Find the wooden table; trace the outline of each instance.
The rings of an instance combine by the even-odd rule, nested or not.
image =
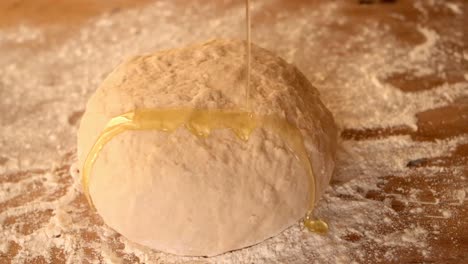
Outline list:
[[[386,258],[386,252],[393,250],[391,246],[382,246],[359,233],[350,233],[342,238],[356,245],[362,255],[351,256],[361,263],[468,263],[468,207],[466,203],[468,187],[468,143],[463,143],[454,147],[449,153],[434,157],[421,156],[407,162],[407,167],[403,172],[377,175],[378,183],[376,190],[362,190],[362,198],[389,203],[395,213],[392,217],[393,225],[382,227],[377,232],[383,235],[413,226],[420,226],[428,231],[426,239],[428,251],[398,248],[391,259]],[[406,71],[389,76],[380,82],[392,85],[404,93],[417,93],[434,89],[445,83],[468,83],[468,58],[466,26],[467,1],[446,1],[455,5],[462,6],[463,18],[454,14],[458,10],[425,7],[424,12],[417,8],[412,1],[349,0],[337,2],[342,15],[354,22],[344,25],[335,25],[335,30],[343,35],[354,34],[361,23],[375,23],[377,27],[386,28],[398,42],[411,48],[425,42],[424,36],[415,29],[418,25],[429,27],[439,34],[441,49],[448,54],[444,60],[421,62],[434,67],[442,65],[440,72],[423,75],[410,71]],[[26,54],[47,51],[59,46],[81,28],[84,23],[105,12],[120,12],[128,8],[143,8],[149,1],[119,0],[115,1],[72,0],[66,1],[44,0],[2,0],[0,4],[0,28],[12,30],[22,23],[34,23],[44,32],[45,40],[40,43],[26,41],[20,45],[6,41],[0,43],[0,55],[11,50],[22,50]],[[28,182],[29,191],[0,201],[0,214],[2,221],[2,232],[11,232],[19,237],[36,232],[45,226],[56,212],[52,209],[27,211],[19,214],[7,214],[8,210],[41,200],[53,201],[65,195],[73,180],[69,172],[74,151],[63,154],[60,162],[52,168],[34,168],[19,170],[6,170],[0,173],[0,191],[28,179],[38,179]],[[398,136],[409,136],[417,145],[457,138],[468,139],[468,95],[461,93],[448,103],[416,114],[417,128],[403,125],[381,127],[377,126],[362,128],[342,125],[340,136],[343,142],[356,142],[377,140]],[[104,243],[126,263],[141,262],[138,256],[124,252],[120,236],[116,233],[104,238],[84,226],[72,232],[83,246],[82,250],[87,259],[83,262],[104,262],[104,256],[90,245],[94,243]],[[270,5],[268,12],[254,14],[254,23],[268,23],[269,15],[279,10],[299,10],[305,6],[321,5],[320,1],[277,1]],[[100,226],[104,225],[99,216],[89,211],[83,195],[69,202],[71,208],[76,211],[71,221],[83,221]],[[23,261],[27,263],[65,263],[67,255],[63,248],[53,247],[49,249],[50,260],[40,255]],[[11,263],[23,249],[15,240],[9,239],[0,251],[0,263]],[[39,178],[46,173],[58,175],[57,185],[53,192],[48,191]],[[75,130],[83,108],[69,114],[68,122]],[[7,163],[7,154],[0,148],[0,167]],[[230,8],[234,3],[228,1],[220,8]],[[418,203],[404,202],[414,198],[415,192]],[[456,59],[454,54],[464,54],[464,58]],[[6,118],[5,113],[0,113],[0,118]],[[426,212],[415,214],[415,209]],[[342,196],[343,200],[355,198]],[[425,173],[426,169],[431,170],[430,175]]]

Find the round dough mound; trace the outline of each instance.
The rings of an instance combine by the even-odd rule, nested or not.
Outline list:
[[[308,188],[309,177],[303,165],[282,139],[273,132],[259,128],[253,132],[248,142],[241,141],[230,129],[217,129],[207,138],[198,138],[182,127],[170,134],[153,130],[139,131],[127,131],[115,137],[102,149],[90,175],[89,191],[97,210],[106,224],[133,241],[151,248],[179,255],[212,256],[258,243],[277,234],[302,218],[308,210],[309,195],[315,192]],[[108,121],[114,117],[136,109],[165,108],[240,109],[244,102],[245,86],[245,43],[240,41],[215,40],[203,44],[136,57],[120,65],[108,76],[89,101],[78,132],[78,146],[79,164],[81,168],[88,153]],[[301,129],[316,179],[316,197],[317,201],[329,182],[334,166],[337,132],[332,116],[319,99],[319,93],[296,68],[270,52],[252,45],[251,101],[256,115],[277,114]]]

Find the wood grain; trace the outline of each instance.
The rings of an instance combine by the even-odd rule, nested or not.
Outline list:
[[[390,174],[379,177],[378,189],[361,193],[368,200],[387,201],[396,214],[391,216],[394,225],[381,227],[380,234],[404,230],[412,226],[420,226],[429,231],[426,255],[412,248],[392,253],[398,256],[397,260],[389,260],[384,256],[393,248],[373,243],[361,243],[366,239],[362,234],[350,232],[342,238],[360,246],[366,255],[360,260],[366,263],[468,263],[468,209],[466,202],[457,200],[455,192],[468,189],[468,144],[460,144],[447,155],[435,157],[419,157],[408,162],[406,172],[401,175]],[[355,26],[370,21],[376,21],[379,25],[390,27],[392,35],[408,46],[415,46],[424,42],[423,36],[414,30],[415,23],[423,23],[432,27],[448,37],[439,43],[448,54],[445,60],[426,62],[435,65],[446,65],[443,70],[446,74],[417,75],[411,70],[394,74],[382,80],[405,93],[414,93],[434,89],[444,84],[465,81],[468,69],[466,60],[460,60],[450,54],[466,51],[466,47],[451,37],[465,23],[454,18],[448,10],[430,9],[425,16],[409,1],[340,1],[345,14],[354,19],[355,24],[335,28],[352,35]],[[40,49],[51,49],[76,32],[85,21],[105,12],[118,12],[125,8],[134,8],[146,4],[147,0],[119,0],[109,1],[75,0],[64,1],[48,0],[2,0],[0,4],[0,27],[11,28],[23,23],[32,23],[44,28],[47,41],[41,44],[27,43],[21,46],[12,46],[5,42],[0,49],[23,49],[28,51]],[[417,129],[405,126],[360,128],[344,127],[340,138],[345,141],[375,140],[395,136],[408,136],[420,144],[458,137],[468,137],[468,98],[461,97],[446,105],[416,113]],[[54,201],[63,196],[73,180],[69,172],[70,155],[64,158],[61,165],[50,170],[60,177],[58,187],[52,191],[47,189],[40,179],[43,174],[49,172],[42,169],[32,169],[0,174],[0,185],[29,180],[29,192],[13,197],[0,203],[0,213],[37,201]],[[4,230],[13,230],[20,235],[27,235],[44,226],[53,213],[51,210],[38,210],[4,218],[2,225]],[[104,239],[84,226],[78,230],[70,231],[86,245],[97,243],[107,244],[124,263],[142,263],[135,254],[125,252],[118,233]],[[85,222],[95,226],[105,225],[97,214],[88,210],[84,196],[80,196],[70,203],[77,213],[76,221]],[[281,9],[298,10],[303,6],[317,3],[317,1],[278,1],[255,19],[257,23],[268,23],[271,13]],[[29,259],[24,263],[66,263],[67,256],[62,248],[50,248],[50,260],[40,256]],[[12,239],[7,242],[7,251],[0,253],[0,263],[10,263],[23,248]],[[82,263],[103,262],[103,255],[90,245],[75,249],[86,256]],[[69,125],[76,125],[83,111],[76,111],[68,119]],[[441,167],[440,172],[428,174],[425,168]],[[407,203],[416,190],[418,203]],[[226,1],[225,7],[233,6],[233,1]],[[422,210],[425,214],[413,214],[414,210]],[[451,211],[450,218],[443,215],[444,211]],[[403,17],[406,22],[395,19],[395,15]],[[453,1],[466,5],[464,1]],[[183,0],[177,3],[183,5]]]

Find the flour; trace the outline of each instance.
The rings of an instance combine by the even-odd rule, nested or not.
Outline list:
[[[44,41],[44,37],[43,33],[40,29],[24,25],[20,25],[20,26],[14,29],[4,30],[0,36],[0,44],[7,44],[9,43],[22,44],[29,41],[42,42]],[[16,65],[15,64],[11,64],[7,66],[14,69]]]
[[[445,3],[445,4],[447,8],[451,10],[455,15],[463,15],[463,11],[461,6],[454,3],[448,2]]]
[[[405,166],[410,160],[446,156],[459,145],[468,143],[466,135],[432,142],[415,142],[410,136],[397,136],[361,141],[347,140],[342,142],[335,178],[341,183],[332,185],[316,207],[316,215],[328,222],[330,233],[324,236],[307,233],[299,223],[279,235],[252,247],[213,258],[183,258],[146,249],[119,236],[92,214],[82,196],[74,157],[66,154],[75,151],[76,125],[68,121],[69,117],[84,110],[87,98],[118,63],[131,56],[157,50],[176,47],[217,37],[244,38],[244,7],[240,4],[231,7],[220,16],[212,5],[206,4],[189,8],[179,6],[171,1],[159,1],[144,8],[103,15],[89,22],[77,33],[52,49],[0,49],[0,110],[2,114],[0,121],[0,181],[5,174],[34,169],[26,178],[16,175],[17,181],[0,182],[0,254],[21,246],[12,263],[23,263],[27,259],[43,256],[45,262],[53,257],[52,248],[61,250],[69,263],[92,262],[117,263],[121,262],[160,263],[307,263],[398,262],[398,251],[410,249],[423,256],[430,255],[427,239],[441,234],[422,226],[407,226],[395,229],[399,223],[398,214],[392,204],[396,202],[413,209],[410,214],[414,217],[424,215],[452,219],[456,216],[455,209],[466,205],[468,186],[460,186],[456,192],[422,200],[419,189],[406,190],[404,185],[383,197],[372,198],[372,194],[381,192],[390,175],[400,178],[416,173],[430,177],[439,173],[447,173],[447,179],[466,179],[462,167],[444,168],[434,165],[410,170]],[[312,8],[273,10],[269,1],[258,0],[253,5],[253,42],[273,51],[296,65],[318,89],[324,102],[333,113],[340,127],[357,129],[405,125],[417,130],[415,113],[448,104],[468,94],[468,77],[456,83],[444,82],[434,89],[411,93],[403,92],[384,80],[396,73],[414,72],[416,76],[439,74],[438,69],[451,55],[443,47],[447,34],[428,25],[428,9],[433,8],[447,8],[459,18],[460,5],[446,2],[415,1],[414,5],[421,10],[422,19],[414,23],[401,16],[394,17],[402,23],[413,23],[413,33],[421,35],[423,42],[410,46],[399,41],[388,27],[383,27],[374,20],[356,21],[337,2],[321,1]],[[44,30],[27,24],[18,28],[0,31],[0,45],[44,43]],[[420,208],[445,206],[448,201],[454,209],[429,212]],[[468,60],[468,52],[454,51],[460,59]],[[22,222],[33,223],[28,230]]]
[[[439,38],[439,35],[433,30],[423,27],[419,25],[417,28],[418,31],[421,32],[425,39],[425,42],[417,46],[410,52],[409,57],[413,62],[419,60],[427,60],[431,54],[431,53]]]
[[[458,201],[459,204],[462,205],[466,199],[466,191],[464,190],[457,190],[455,193],[455,197]]]

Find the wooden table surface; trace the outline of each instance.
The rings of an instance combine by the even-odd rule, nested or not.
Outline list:
[[[418,225],[429,231],[426,239],[430,250],[424,254],[411,249],[396,251],[397,259],[387,260],[384,255],[391,248],[372,243],[361,243],[364,238],[358,234],[350,234],[346,239],[360,244],[366,255],[359,258],[361,263],[468,263],[468,208],[464,194],[468,189],[468,144],[459,144],[448,154],[436,157],[421,157],[407,162],[407,169],[401,174],[379,175],[379,184],[377,189],[363,193],[366,199],[389,202],[395,213],[393,217],[394,224],[379,231],[383,234],[397,230],[403,230],[411,225]],[[464,60],[455,60],[449,56],[447,60],[435,62],[444,66],[445,75],[435,74],[421,75],[408,71],[390,76],[383,81],[406,93],[415,93],[433,89],[444,83],[467,82],[468,75],[466,40],[466,5],[466,1],[452,1],[465,9],[465,22],[446,10],[434,9],[423,15],[410,1],[369,1],[341,1],[345,15],[353,18],[356,24],[374,21],[389,28],[394,37],[409,46],[415,46],[425,41],[424,37],[414,29],[416,23],[421,23],[434,29],[447,41],[441,43],[445,49],[464,54]],[[59,46],[87,21],[105,12],[117,12],[129,8],[143,8],[148,1],[117,0],[112,1],[74,0],[65,1],[47,0],[1,0],[0,5],[0,29],[12,29],[23,23],[33,23],[45,31],[45,41],[40,43],[28,42],[18,45],[7,41],[0,44],[0,53],[12,49],[38,52]],[[365,128],[342,127],[340,136],[343,141],[359,141],[379,139],[400,135],[408,135],[417,145],[454,138],[468,138],[468,96],[459,96],[450,103],[433,109],[425,110],[416,114],[417,128],[401,125],[386,127],[377,126]],[[46,194],[43,186],[31,184],[31,192],[0,201],[0,213],[38,199],[58,199],[73,180],[69,174],[70,158],[74,153],[63,156],[63,164],[50,170],[60,176],[59,187],[55,192]],[[52,209],[11,216],[3,216],[3,231],[15,229],[18,236],[30,234],[41,228],[53,214]],[[10,184],[45,173],[42,169],[0,172],[0,185]],[[62,248],[52,248],[50,260],[40,256],[29,259],[26,263],[65,263],[67,257]],[[9,263],[24,249],[11,239],[0,253],[0,263]],[[127,263],[139,262],[138,257],[123,253],[121,244],[116,236],[106,241]],[[297,9],[310,3],[306,1],[285,1],[277,4],[277,8]],[[96,234],[84,228],[75,234],[86,242],[100,241]],[[96,225],[103,225],[102,220],[96,215],[83,210],[78,217],[88,219]],[[84,247],[90,262],[102,260],[102,256],[91,247]],[[80,197],[70,203],[77,208],[87,207],[84,197]],[[415,189],[420,203],[416,204],[401,202],[414,194]],[[76,125],[82,111],[78,111],[69,117],[69,122]],[[463,190],[461,204],[453,199],[453,192]],[[408,22],[402,24],[391,18],[389,14],[398,14]],[[424,168],[440,167],[439,172],[426,175]],[[338,30],[353,32],[355,25],[349,25]],[[438,217],[444,209],[451,212],[451,217]],[[464,22],[465,34],[460,36],[460,32],[452,29],[460,29]],[[449,38],[464,38],[464,45]],[[413,214],[414,209],[423,210],[426,214]],[[0,165],[4,162],[0,152]]]

